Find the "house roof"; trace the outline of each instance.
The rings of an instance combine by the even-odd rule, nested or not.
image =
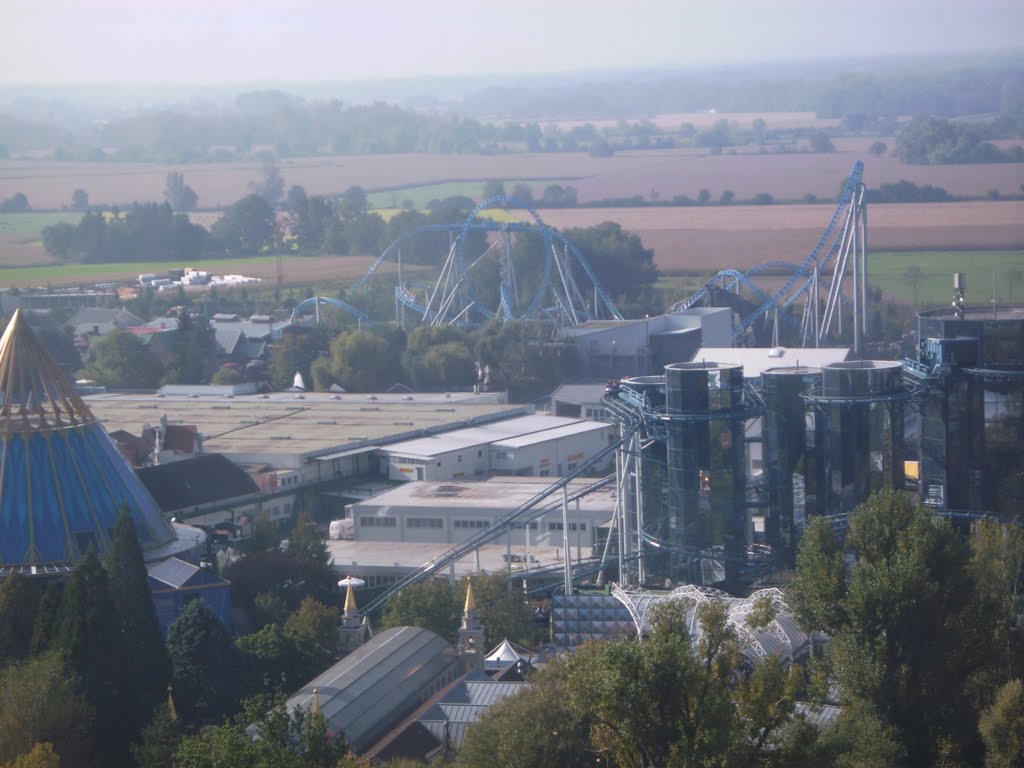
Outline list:
[[[211,502],[243,496],[260,492],[258,486],[243,469],[219,454],[203,454],[186,459],[144,468],[137,471],[139,477],[165,514]]]
[[[147,572],[151,579],[157,582],[156,587],[166,586],[176,589],[221,586],[228,586],[229,582],[221,578],[211,571],[175,557],[147,566]]]

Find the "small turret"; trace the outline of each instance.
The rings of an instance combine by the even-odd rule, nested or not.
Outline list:
[[[344,654],[354,650],[364,643],[368,635],[369,627],[365,616],[358,612],[355,594],[355,583],[364,583],[351,576],[339,582],[339,586],[344,585],[346,589],[346,597],[338,629],[340,649]]]
[[[477,610],[471,578],[467,580],[467,588],[462,625],[458,631],[458,650],[464,671],[484,668],[485,644],[485,631]]]

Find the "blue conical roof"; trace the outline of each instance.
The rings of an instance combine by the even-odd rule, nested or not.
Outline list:
[[[72,566],[92,548],[102,557],[109,551],[117,518],[124,507],[132,514],[143,550],[159,548],[175,540],[175,530],[160,514],[159,508],[78,393],[34,335],[23,315],[17,310],[0,341],[0,570],[48,571]]]

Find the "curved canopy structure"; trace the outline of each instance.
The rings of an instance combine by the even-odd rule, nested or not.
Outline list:
[[[697,617],[699,605],[714,601],[722,602],[728,610],[728,621],[739,637],[742,653],[752,660],[773,655],[789,661],[810,650],[811,638],[798,624],[789,609],[780,590],[772,588],[759,590],[744,598],[737,598],[715,589],[690,584],[679,587],[669,592],[654,592],[636,587],[612,586],[612,594],[626,607],[633,619],[638,637],[642,638],[651,631],[650,619],[655,606],[675,601],[686,602],[689,630],[694,640],[699,640],[702,630]],[[754,607],[763,600],[769,600],[775,610],[774,619],[763,627],[751,627],[747,620]]]
[[[159,508],[73,386],[39,342],[19,309],[0,340],[0,572],[48,573],[69,569],[92,548],[102,557],[109,549],[116,521],[122,509],[127,508],[133,516],[143,550],[158,550],[175,541],[175,530],[160,514]]]

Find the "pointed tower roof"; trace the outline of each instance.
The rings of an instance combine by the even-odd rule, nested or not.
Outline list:
[[[350,615],[356,612],[357,608],[353,584],[351,577],[348,580],[344,610],[345,615]]]
[[[173,697],[173,685],[168,684],[167,688],[168,700],[168,710],[170,719],[176,721],[178,718],[176,707]]]
[[[312,704],[311,711],[313,715],[321,715],[321,708],[318,695],[319,689],[314,686],[313,693],[313,700]]]
[[[468,614],[476,611],[476,605],[473,591],[471,578],[467,578],[467,589],[464,608],[464,613]]]
[[[23,313],[17,310],[0,340],[0,572],[16,570],[32,573],[45,573],[69,569],[92,548],[102,557],[109,551],[118,514],[126,507],[132,515],[144,553],[173,543],[176,531],[162,518],[158,507],[75,388],[37,339]]]
[[[73,385],[38,341],[21,310],[16,309],[0,341],[0,428],[5,434],[16,431],[50,429],[96,421]]]

